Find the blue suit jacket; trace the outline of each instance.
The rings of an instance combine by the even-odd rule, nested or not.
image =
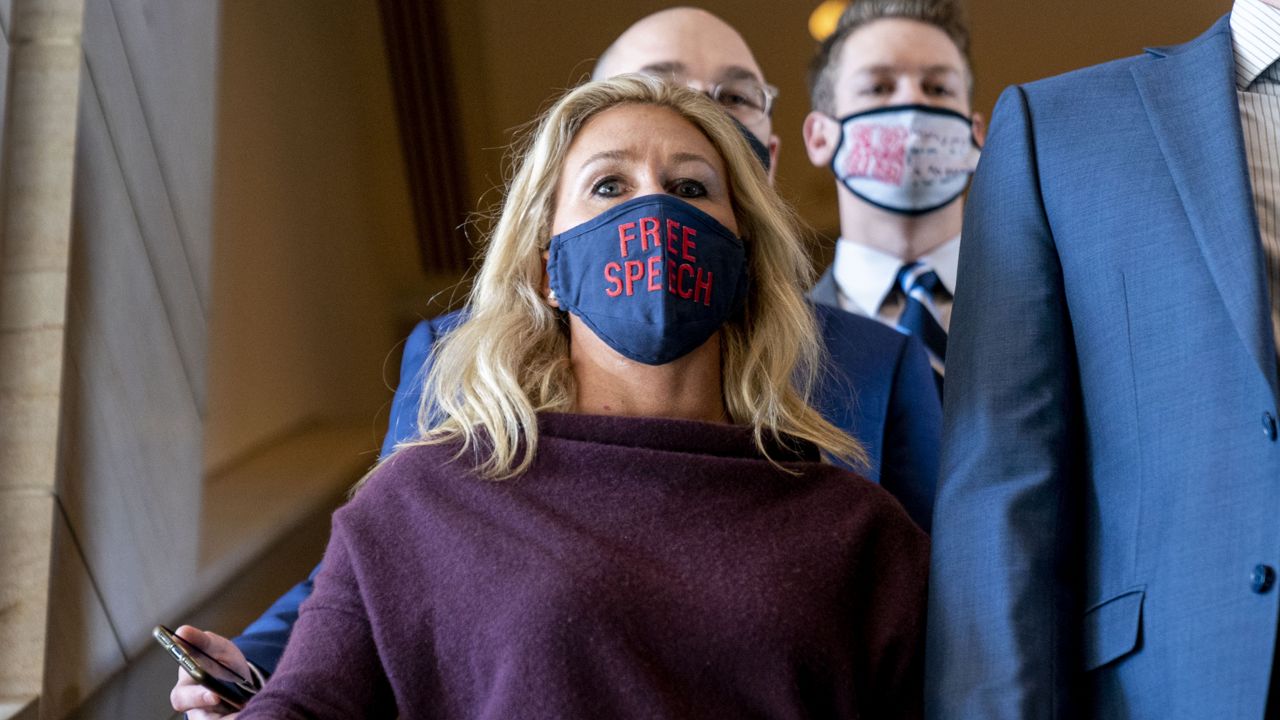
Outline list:
[[[1280,594],[1266,582],[1264,566],[1280,565],[1280,449],[1275,432],[1277,365],[1264,267],[1238,115],[1231,36],[1226,18],[1193,42],[1006,90],[999,101],[968,203],[949,347],[943,466],[935,512],[926,680],[929,718],[1262,718],[1270,680]]]
[[[894,494],[915,521],[927,530],[931,519],[941,431],[941,408],[927,356],[919,342],[871,320],[822,305],[813,306],[830,359],[815,401],[829,421],[861,440],[870,456],[870,466],[856,469]],[[402,359],[400,381],[393,400],[389,428],[381,451],[385,457],[400,442],[416,436],[418,411],[425,372],[436,341],[460,322],[463,315],[457,312],[419,323],[407,339]],[[281,598],[234,641],[252,663],[268,674],[276,667],[302,601],[311,593],[310,577]]]

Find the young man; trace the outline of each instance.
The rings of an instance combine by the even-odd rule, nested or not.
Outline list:
[[[946,338],[955,286],[963,207],[961,196],[976,162],[985,131],[983,120],[971,107],[972,74],[967,56],[969,35],[962,10],[955,0],[860,0],[847,7],[835,31],[820,47],[810,70],[812,111],[803,124],[805,145],[812,164],[832,170],[836,180],[841,233],[833,263],[812,291],[814,301],[870,317],[919,337],[929,351],[935,372],[944,373]]]
[[[1190,42],[1006,90],[995,110],[990,141],[969,197],[950,352],[942,479],[935,518],[928,636],[927,715],[938,720],[1014,718],[1276,718],[1277,567],[1280,563],[1280,441],[1277,437],[1277,322],[1280,318],[1280,145],[1280,0],[1236,0],[1230,15]]]
[[[926,353],[918,343],[875,322],[819,305],[815,310],[832,368],[816,401],[829,421],[858,438],[871,456],[871,467],[858,469],[894,494],[916,522],[927,530],[931,519],[941,428],[941,407],[931,379]],[[765,167],[770,169],[779,147],[769,112],[774,94],[742,37],[720,18],[697,8],[675,8],[644,17],[621,35],[599,59],[593,77],[603,78],[629,72],[642,72],[663,76],[709,95],[737,120]],[[271,672],[278,662],[302,602],[311,592],[310,578],[288,592],[232,643],[222,638],[190,628],[180,629],[179,633],[236,670]],[[423,374],[435,341],[464,318],[457,312],[419,323],[405,343],[400,380],[382,453],[389,454],[398,442],[415,437]],[[211,709],[216,703],[179,671],[179,682],[171,695],[172,706],[195,720],[220,717]]]

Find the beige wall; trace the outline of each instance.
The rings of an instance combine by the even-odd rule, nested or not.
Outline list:
[[[375,2],[241,1],[223,3],[213,285],[216,299],[211,319],[210,378],[211,397],[205,442],[206,466],[214,475],[264,443],[287,436],[307,425],[349,418],[366,425],[371,448],[379,443],[390,396],[381,376],[385,360],[388,383],[397,380],[398,353],[391,353],[402,332],[400,302],[422,282]]]
[[[293,1],[86,0],[72,219],[72,250],[63,395],[41,718],[60,718],[150,643],[151,626],[178,621],[303,516],[353,481],[377,454],[390,395],[381,370],[394,385],[399,356],[393,349],[417,310],[426,307],[374,3]],[[4,654],[4,663],[38,661]]]
[[[72,235],[73,239],[56,536],[50,598],[49,643],[41,717],[59,718],[144,644],[152,624],[187,603],[196,573],[201,484],[200,447],[206,368],[213,91],[216,82],[216,3],[170,3],[159,0],[87,0],[86,4]]]

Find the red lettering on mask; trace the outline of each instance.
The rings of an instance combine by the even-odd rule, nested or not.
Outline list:
[[[686,290],[684,279],[687,271],[689,276],[694,276],[694,267],[686,263],[684,263],[679,266],[678,272],[679,276],[677,281],[678,287],[678,294],[681,298],[688,299],[693,296],[693,289]]]
[[[711,298],[712,284],[712,273],[709,271],[704,272],[703,268],[698,268],[693,297],[695,303],[699,301],[699,294],[702,293],[702,300],[703,304],[709,306]]]
[[[667,249],[670,254],[674,255],[678,250],[679,233],[678,230],[681,226],[678,221],[672,219],[668,219],[666,224],[667,244]]]
[[[637,224],[633,222],[622,224],[617,227],[619,236],[620,250],[620,257],[627,257],[628,253],[628,242],[636,239],[634,234],[627,234],[627,230],[634,229]]]
[[[605,292],[608,297],[618,297],[622,292],[622,284],[618,274],[622,269],[619,263],[615,262],[611,262],[604,266],[604,275],[606,282],[610,283],[614,286],[612,289],[606,288]]]
[[[634,295],[634,283],[643,277],[644,273],[644,262],[637,260],[629,260],[624,263],[625,273],[625,292],[628,297]]]
[[[667,265],[668,288],[668,292],[672,294],[677,294],[676,284],[676,263],[672,260],[668,260]]]
[[[681,251],[682,259],[688,262],[696,262],[696,258],[691,254],[691,250],[696,249],[696,245],[690,238],[696,236],[696,230],[687,226],[683,226]]]
[[[647,290],[651,292],[662,290],[661,281],[661,267],[662,255],[653,255],[648,258],[647,265]],[[655,237],[656,235],[656,222],[655,224]]]
[[[661,244],[660,242],[659,229],[660,225],[657,218],[650,217],[640,218],[640,236],[643,250],[647,251],[651,248],[659,248]]]
[[[904,175],[909,131],[905,128],[886,125],[859,125],[850,133],[850,148],[845,158],[844,173],[846,177],[867,178],[888,184],[900,184]]]

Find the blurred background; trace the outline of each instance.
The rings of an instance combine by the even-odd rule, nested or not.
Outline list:
[[[328,514],[351,483],[376,460],[399,367],[399,342],[417,320],[457,306],[479,233],[468,217],[499,202],[506,145],[552,96],[586,78],[597,55],[633,21],[669,3],[498,2],[491,0],[0,0],[3,237],[0,252],[0,718],[165,717],[174,664],[153,651],[150,627],[191,621],[232,636],[315,564],[326,540]],[[1004,86],[1191,39],[1231,8],[1228,0],[1074,0],[1070,3],[976,0],[969,4],[977,110],[987,116]],[[777,186],[816,230],[815,259],[828,255],[837,224],[835,182],[805,157],[799,128],[809,108],[804,73],[816,44],[809,23],[820,2],[716,1],[701,3],[742,32],[770,82],[780,89],[773,127],[782,140]]]

